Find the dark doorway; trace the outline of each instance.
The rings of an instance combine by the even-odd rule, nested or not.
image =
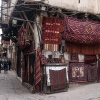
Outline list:
[[[18,46],[17,57],[17,73],[18,77],[21,77],[21,51]]]
[[[30,54],[29,57],[29,84],[33,85],[34,81],[34,68],[35,56],[34,54]]]

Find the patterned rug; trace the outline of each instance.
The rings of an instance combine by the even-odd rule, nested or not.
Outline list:
[[[45,44],[61,44],[62,35],[60,34],[63,30],[63,22],[64,20],[58,18],[52,17],[43,17],[42,30],[42,43]]]
[[[74,62],[76,63],[72,62],[69,64],[69,78],[70,82],[87,82],[87,65],[85,63],[81,62]]]
[[[88,81],[95,81],[93,82],[97,81],[97,63],[92,63],[88,65]]]
[[[100,28],[97,27],[100,27],[100,23],[98,22],[94,22],[86,20],[84,21],[70,17],[66,16],[65,15],[64,20],[65,24],[64,37],[67,41],[79,43],[84,43],[88,44],[92,43],[90,44],[100,43]]]
[[[40,83],[42,78],[41,67],[41,54],[40,47],[38,47],[37,50],[36,55],[36,59],[35,72],[35,85],[36,91],[38,91],[39,93],[40,89]]]
[[[50,79],[51,87],[51,91],[54,91],[64,89],[67,87],[67,83],[66,72],[66,68],[65,68],[61,70],[56,70],[58,71],[54,70],[49,70],[50,74]]]

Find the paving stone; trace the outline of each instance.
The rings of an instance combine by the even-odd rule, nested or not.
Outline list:
[[[0,74],[0,100],[100,100],[100,83],[87,84],[83,84],[83,85],[77,83],[71,84],[70,83],[68,92],[57,93],[53,94],[47,94],[49,95],[45,94],[36,93],[34,94],[30,93],[28,89],[27,91],[27,87],[26,89],[17,78],[17,77],[14,71],[8,71],[8,73],[4,74],[3,70]]]

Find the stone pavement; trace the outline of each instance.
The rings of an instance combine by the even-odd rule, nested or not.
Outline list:
[[[8,71],[8,73],[6,74],[4,74],[3,70],[1,74],[0,72],[0,100],[100,100],[100,83],[84,84],[86,85],[82,84],[84,85],[76,84],[72,84],[68,87],[70,87],[68,91],[68,92],[57,93],[53,94],[36,94],[38,93],[33,94],[28,91],[22,84],[21,86],[21,82],[18,80],[14,71]]]

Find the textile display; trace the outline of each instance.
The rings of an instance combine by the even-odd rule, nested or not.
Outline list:
[[[46,66],[46,70],[47,78],[47,86],[50,86],[51,85],[50,80],[50,71],[48,70],[51,70],[58,71],[63,69],[66,68],[66,73],[67,83],[69,81],[68,78],[68,66],[62,66],[64,65],[58,66],[53,65],[51,66]]]
[[[21,47],[22,46],[23,46],[25,41],[24,40],[24,33],[25,31],[24,24],[23,24],[18,32],[18,41]]]
[[[42,76],[41,69],[41,54],[40,47],[37,48],[36,56],[36,60],[35,73],[35,86],[38,87],[40,87],[37,85],[40,85],[41,80]]]
[[[66,88],[67,87],[67,83],[66,72],[66,68],[63,68],[65,69],[54,71],[56,70],[49,70],[50,74],[50,79],[51,87],[51,91],[54,91]]]
[[[28,36],[28,32],[25,28],[23,23],[22,25],[18,32],[18,42],[21,47],[25,47],[29,45],[31,44],[25,40],[28,40],[29,34]]]
[[[63,35],[64,39],[66,39],[68,41],[78,43],[93,44],[100,43],[100,30],[99,26],[100,28],[100,23],[98,22],[94,22],[86,20],[84,21],[74,18],[66,16],[64,16],[65,27],[64,32],[64,37]]]
[[[88,64],[88,81],[95,81],[93,82],[97,81],[97,63],[90,63],[92,64]]]
[[[62,37],[61,33],[63,30],[63,20],[58,18],[50,17],[43,17],[42,31],[42,43],[45,44],[61,44],[61,41]]]
[[[72,82],[87,82],[87,65],[82,62],[74,62],[76,63],[72,62],[70,63],[69,64],[69,81]]]
[[[58,51],[58,45],[56,44],[44,44],[44,49],[47,50],[54,51]]]
[[[78,62],[79,61],[78,54],[70,54],[70,61],[73,62]]]
[[[66,45],[66,49],[68,53],[74,53],[79,54],[92,55],[100,54],[100,45],[98,44],[83,44],[75,43],[67,42]]]
[[[97,61],[97,59],[96,55],[85,55],[84,61],[86,62],[84,63],[93,63]]]

